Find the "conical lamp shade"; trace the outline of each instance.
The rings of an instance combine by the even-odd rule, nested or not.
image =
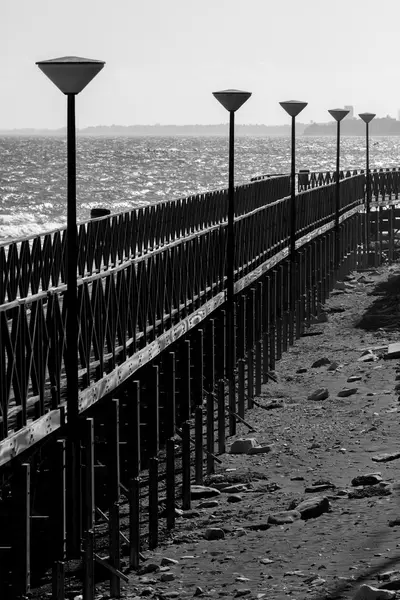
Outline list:
[[[79,94],[87,85],[98,73],[104,66],[105,62],[77,57],[63,57],[60,58],[37,62],[38,66],[51,81],[65,94]]]
[[[339,122],[351,111],[344,109],[332,109],[328,111],[334,119],[338,122]]]
[[[290,101],[279,102],[282,107],[290,116],[295,117],[306,107],[308,103],[300,101],[292,100],[288,100]]]
[[[366,123],[368,123],[372,121],[372,119],[377,115],[373,113],[362,113],[358,116]]]
[[[229,89],[213,93],[214,97],[224,106],[224,108],[230,112],[234,112],[238,110],[248,99],[252,93],[234,89]]]

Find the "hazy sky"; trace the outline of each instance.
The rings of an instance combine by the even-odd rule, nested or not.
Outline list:
[[[213,91],[230,87],[251,91],[253,95],[237,116],[238,123],[283,124],[289,120],[277,102],[289,99],[305,100],[309,103],[299,119],[304,122],[329,120],[327,109],[352,103],[357,112],[368,111],[396,116],[400,105],[399,47],[400,0],[268,0],[0,0],[0,128],[29,127],[59,128],[65,125],[65,98],[35,65],[35,61],[72,55],[107,61],[104,69],[79,96],[77,102],[78,126],[122,124],[175,124],[227,122],[226,112],[211,95]]]

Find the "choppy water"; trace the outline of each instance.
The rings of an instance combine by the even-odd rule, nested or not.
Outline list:
[[[88,219],[92,208],[103,207],[119,212],[147,204],[186,196],[200,192],[226,187],[228,174],[228,140],[222,137],[181,137],[103,138],[79,137],[77,144],[77,205],[79,221]],[[1,137],[0,145],[0,242],[57,228],[66,225],[66,141],[62,138],[40,137]],[[268,173],[287,173],[290,169],[290,138],[277,137],[265,138],[238,137],[236,141],[235,162],[235,182],[239,184],[248,182],[252,176]],[[330,170],[335,168],[336,138],[317,138],[299,137],[297,141],[297,169]],[[399,167],[400,138],[372,138],[370,150],[370,167]],[[346,168],[362,168],[365,163],[365,141],[363,137],[343,138],[341,146],[341,167]]]

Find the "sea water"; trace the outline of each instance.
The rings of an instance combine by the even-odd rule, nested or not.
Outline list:
[[[224,137],[82,137],[77,138],[77,214],[80,221],[89,219],[91,208],[104,207],[115,213],[156,202],[165,201],[226,187],[228,176],[228,138]],[[66,225],[66,178],[67,146],[65,137],[10,137],[0,137],[0,242],[53,230]],[[235,184],[248,183],[253,175],[290,173],[290,137],[237,137],[235,144]],[[336,163],[336,141],[334,137],[314,138],[299,136],[296,142],[296,169],[308,169],[318,171],[334,170]],[[391,168],[400,166],[400,137],[387,138],[372,138],[370,145],[370,168]],[[341,139],[341,168],[365,168],[365,139],[361,137],[350,137]]]

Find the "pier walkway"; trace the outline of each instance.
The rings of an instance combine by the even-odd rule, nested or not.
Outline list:
[[[202,483],[205,473],[211,474],[225,451],[225,434],[233,435],[262,385],[272,379],[275,362],[302,335],[337,280],[350,270],[396,258],[396,233],[400,228],[400,209],[396,208],[400,186],[400,170],[375,171],[371,178],[371,210],[366,224],[364,173],[343,172],[340,185],[339,228],[335,228],[335,183],[333,174],[299,174],[295,232],[290,232],[290,177],[265,177],[235,188],[234,338],[235,364],[233,389],[227,380],[226,248],[227,238],[227,191],[218,191],[93,220],[78,225],[79,427],[71,433],[66,403],[66,302],[66,230],[62,230],[0,245],[0,596],[15,599],[26,594],[49,562],[53,565],[53,597],[62,600],[65,592],[65,565],[67,559],[83,557],[83,600],[93,599],[97,564],[110,575],[111,595],[116,596],[125,577],[120,568],[122,545],[127,548],[131,568],[139,567],[141,547],[156,548],[161,532],[174,528],[176,507],[191,508],[190,483]],[[96,534],[99,523],[110,530],[108,548],[96,548]],[[290,235],[296,234],[296,256],[289,257]],[[127,504],[127,531],[122,531],[123,499]]]

